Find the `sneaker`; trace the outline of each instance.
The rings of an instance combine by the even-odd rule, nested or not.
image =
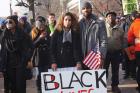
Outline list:
[[[121,93],[121,91],[119,87],[117,86],[112,86],[112,92],[115,93]]]

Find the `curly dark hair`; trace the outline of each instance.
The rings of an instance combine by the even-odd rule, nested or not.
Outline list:
[[[76,30],[78,29],[78,17],[76,16],[77,15],[70,12],[68,12],[60,16],[55,27],[56,30],[61,31],[62,31],[62,29],[64,25],[63,24],[65,15],[66,16],[70,16],[71,18],[71,29]]]

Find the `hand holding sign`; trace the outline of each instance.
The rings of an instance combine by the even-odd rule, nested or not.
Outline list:
[[[82,65],[79,61],[76,65],[77,70],[82,70]]]
[[[56,71],[57,67],[57,64],[55,63],[54,62],[51,66],[52,70],[55,71]]]

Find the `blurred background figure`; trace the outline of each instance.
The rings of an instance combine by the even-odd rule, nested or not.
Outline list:
[[[125,50],[124,52],[124,56],[123,67],[125,71],[124,78],[125,79],[129,78],[130,77],[134,79],[135,81],[136,77],[136,60],[135,59],[131,60],[129,58]],[[123,28],[124,32],[124,48],[127,48],[131,46],[129,45],[127,40],[128,38],[128,31],[130,27],[130,26],[136,18],[136,15],[139,13],[136,11],[134,11],[130,14],[125,16],[124,15],[125,19],[124,21],[124,17],[121,22],[122,23],[121,27]]]
[[[48,16],[48,31],[50,32],[50,36],[52,36],[52,34],[53,34],[55,29],[54,29],[56,24],[55,15],[54,13],[50,13]]]
[[[131,46],[135,45],[134,46],[135,53],[136,57],[136,62],[138,69],[137,70],[136,81],[137,79],[138,88],[137,88],[139,93],[140,93],[140,25],[139,27],[140,23],[140,13],[137,13],[135,17],[135,19],[132,23],[128,31],[128,44]],[[131,67],[133,67],[132,65]]]
[[[6,29],[6,24],[5,26],[6,20],[7,19],[1,18],[0,19],[0,30],[3,31]]]
[[[121,25],[120,17],[118,15],[116,18],[116,23],[117,25]]]
[[[19,19],[19,25],[22,30],[26,33],[29,34],[31,31],[31,26],[27,20],[27,17],[25,16],[21,17]]]

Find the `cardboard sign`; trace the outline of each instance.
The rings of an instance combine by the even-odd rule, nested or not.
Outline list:
[[[139,9],[138,0],[122,0],[123,10],[124,15],[130,14],[135,10],[139,11]]]
[[[106,77],[106,73],[105,70],[81,70],[79,71],[70,71],[54,72],[47,72],[41,73],[42,92],[43,93],[107,93]]]

